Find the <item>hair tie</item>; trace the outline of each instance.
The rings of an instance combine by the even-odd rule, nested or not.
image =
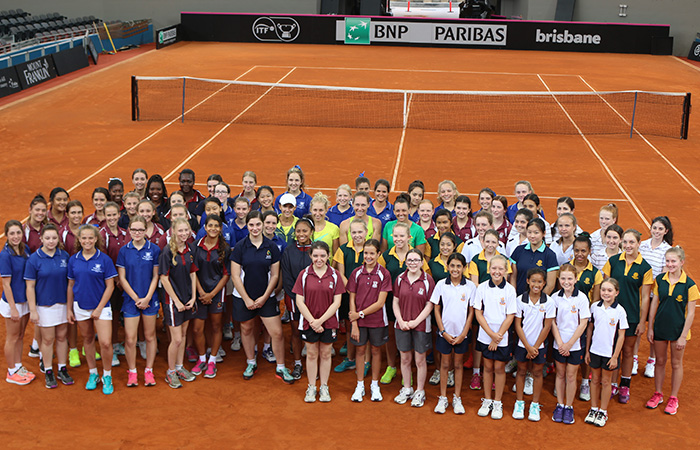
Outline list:
[[[364,177],[365,175],[365,171],[364,171],[360,173],[359,176],[360,177]]]
[[[299,165],[296,165],[293,167],[299,170],[302,170],[300,166]]]

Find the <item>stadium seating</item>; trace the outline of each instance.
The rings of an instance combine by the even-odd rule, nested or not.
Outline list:
[[[93,23],[98,24],[102,21],[93,15],[69,18],[57,12],[33,15],[18,8],[16,9],[0,11],[0,40],[19,42],[37,38],[41,42],[77,36],[92,28]]]

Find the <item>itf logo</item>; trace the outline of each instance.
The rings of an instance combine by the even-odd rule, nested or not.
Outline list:
[[[345,18],[345,31],[344,44],[357,44],[370,45],[370,37],[371,19],[365,18]]]
[[[288,17],[259,17],[254,23],[252,29],[254,35],[258,40],[263,41],[289,42],[293,41],[298,37],[300,30],[298,22],[292,18]]]

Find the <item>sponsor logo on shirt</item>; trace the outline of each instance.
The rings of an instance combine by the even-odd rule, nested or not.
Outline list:
[[[147,252],[143,255],[142,260],[147,261],[152,261],[153,259],[153,255],[151,251]]]
[[[631,277],[632,279],[637,280],[639,279],[639,274],[636,272],[634,272]]]
[[[91,268],[91,272],[92,271],[96,273],[101,273],[103,272],[101,264],[96,264]]]
[[[542,267],[543,266],[543,262],[542,260],[538,260],[536,264],[538,267]]]

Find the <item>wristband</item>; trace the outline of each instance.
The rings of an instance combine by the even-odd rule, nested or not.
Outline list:
[[[440,330],[439,332],[438,330],[438,334],[440,337],[444,337],[443,336],[445,332],[445,330]]]
[[[365,318],[365,315],[363,311],[359,311],[359,313],[358,313],[360,318],[363,319]]]

